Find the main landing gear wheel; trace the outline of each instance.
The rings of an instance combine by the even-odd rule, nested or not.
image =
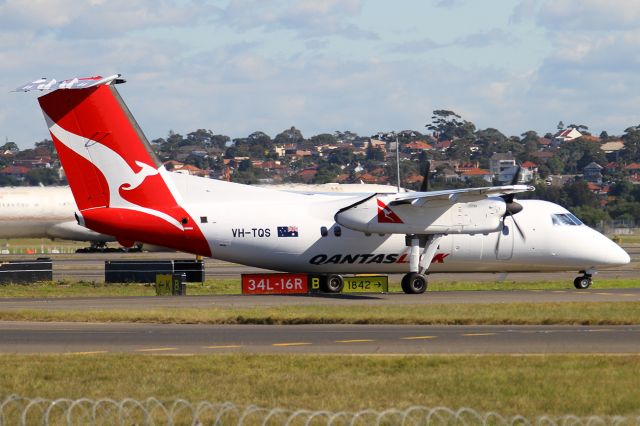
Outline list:
[[[405,293],[410,294],[420,294],[424,293],[427,288],[427,277],[423,274],[413,272],[405,275],[402,279],[401,283],[402,289]]]
[[[342,275],[327,275],[323,281],[322,286],[322,290],[327,293],[340,293],[343,289],[344,285],[344,281]]]
[[[580,276],[575,279],[574,282],[574,287],[577,289],[585,289],[589,288],[592,283],[592,277],[588,275],[583,275],[585,276]]]

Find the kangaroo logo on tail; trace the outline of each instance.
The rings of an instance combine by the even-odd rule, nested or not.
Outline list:
[[[136,189],[144,182],[147,177],[159,174],[159,170],[141,161],[134,161],[142,169],[136,173],[131,167],[119,154],[100,142],[77,135],[66,130],[54,122],[45,114],[50,133],[64,145],[93,164],[104,176],[109,187],[109,206],[143,212],[157,217],[171,224],[180,230],[184,230],[183,225],[174,218],[163,212],[133,203],[122,197],[119,190],[130,191]]]

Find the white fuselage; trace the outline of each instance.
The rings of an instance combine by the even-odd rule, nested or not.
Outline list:
[[[197,221],[210,246],[213,258],[259,267],[290,272],[372,273],[407,273],[409,266],[408,250],[404,234],[367,234],[338,225],[334,219],[336,212],[371,194],[299,194],[211,180],[194,180],[175,174],[171,174],[173,182],[183,198],[182,205]],[[514,217],[527,239],[522,238],[513,225],[513,218],[507,216],[503,231],[472,235],[468,234],[447,235],[442,239],[428,272],[475,272],[592,270],[626,264],[630,261],[627,253],[606,237],[585,225],[553,224],[552,215],[570,213],[565,209],[552,203],[538,200],[519,200],[524,209]]]
[[[73,196],[68,186],[56,186],[52,187],[6,187],[0,188],[0,238],[55,238],[82,241],[98,241],[103,242],[114,241],[113,237],[102,235],[77,224],[73,214],[77,209]]]

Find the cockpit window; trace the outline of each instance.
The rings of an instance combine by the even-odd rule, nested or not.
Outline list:
[[[551,214],[553,225],[563,226],[564,225],[576,226],[577,225],[582,225],[582,223],[577,217],[570,213],[565,213],[561,214]]]

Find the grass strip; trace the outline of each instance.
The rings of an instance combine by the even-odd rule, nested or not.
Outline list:
[[[640,389],[638,385],[639,355],[604,356],[598,355],[566,355],[398,356],[247,355],[239,354],[185,356],[95,354],[91,355],[0,355],[0,399],[12,394],[30,397],[61,398],[145,398],[152,396],[165,400],[184,398],[191,401],[233,402],[241,405],[338,411],[367,409],[406,408],[413,405],[442,406],[453,408],[470,407],[481,412],[493,411],[507,415],[521,414],[529,417],[545,415],[640,415]]]
[[[193,324],[371,324],[468,325],[508,324],[515,325],[623,325],[640,324],[640,302],[569,302],[565,303],[505,303],[483,304],[385,305],[371,306],[319,306],[315,305],[242,308],[232,307],[216,307],[204,309],[173,309],[74,311],[22,310],[0,312],[0,320],[13,321],[131,322]]]
[[[155,288],[150,284],[107,284],[98,282],[76,281],[42,282],[27,284],[10,284],[0,285],[0,295],[4,298],[14,298],[18,297],[29,298],[98,297],[129,296],[150,296],[155,294]],[[498,290],[566,290],[575,291],[572,282],[564,281],[518,282],[511,281],[495,282],[459,281],[449,282],[445,281],[439,282],[436,275],[429,284],[429,291],[475,291]],[[240,294],[240,279],[209,279],[203,284],[189,283],[187,293],[191,295],[211,295]],[[612,280],[596,280],[594,287],[599,289],[636,288],[640,287],[640,279],[614,279]],[[396,282],[390,282],[390,292],[401,292],[400,284]]]

